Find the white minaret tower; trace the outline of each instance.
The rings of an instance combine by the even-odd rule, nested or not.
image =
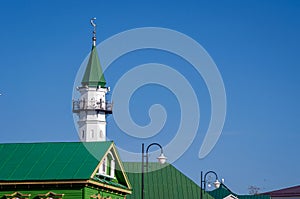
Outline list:
[[[106,81],[103,74],[98,55],[96,48],[96,25],[94,22],[95,18],[91,19],[91,23],[94,28],[92,40],[93,42],[92,48],[89,59],[81,84],[82,85],[76,89],[80,92],[80,96],[79,100],[73,100],[73,112],[77,114],[79,118],[78,123],[80,140],[83,142],[106,141],[106,115],[112,113],[112,104],[107,102],[105,97],[107,92],[109,92],[109,87],[105,87]]]

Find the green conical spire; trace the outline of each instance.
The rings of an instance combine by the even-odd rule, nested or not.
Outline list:
[[[97,18],[92,18],[91,20],[91,24],[94,28],[93,35],[93,39],[92,37],[93,43],[92,48],[87,66],[81,83],[82,83],[83,86],[97,87],[98,86],[105,87],[106,83],[106,81],[103,74],[99,59],[98,54],[96,48],[96,25],[93,21]]]
[[[98,86],[105,87],[106,83],[106,81],[103,74],[99,59],[98,54],[96,48],[97,47],[93,45],[92,48],[87,66],[81,83],[84,87],[85,85],[94,87]]]

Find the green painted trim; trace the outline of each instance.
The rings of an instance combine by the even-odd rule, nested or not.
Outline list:
[[[92,196],[97,197],[98,195],[102,197],[107,198],[111,197],[113,199],[118,199],[125,198],[125,195],[116,193],[117,192],[112,192],[106,191],[92,187],[88,186],[89,187],[85,187],[84,190],[85,193],[84,198],[88,198],[90,199],[94,197],[90,197]]]
[[[46,194],[49,192],[53,192],[57,194],[63,194],[62,199],[82,199],[82,193],[81,189],[59,189],[61,190],[55,189],[36,190],[28,190],[25,189],[16,191],[14,190],[0,191],[0,199],[5,198],[5,195],[14,193],[15,192],[19,192],[23,194],[29,195],[31,195],[25,198],[34,199],[38,199],[40,194]]]

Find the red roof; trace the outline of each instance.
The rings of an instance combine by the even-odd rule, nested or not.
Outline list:
[[[300,196],[300,185],[292,187],[291,187],[278,190],[275,190],[270,192],[262,193],[265,195],[270,195],[272,197],[287,197]]]

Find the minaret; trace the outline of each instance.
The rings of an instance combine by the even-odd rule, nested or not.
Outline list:
[[[80,140],[83,142],[102,141],[106,141],[106,115],[112,113],[112,104],[106,101],[105,97],[107,92],[109,92],[109,87],[105,87],[106,81],[103,74],[98,55],[96,47],[96,25],[94,22],[95,18],[91,19],[91,24],[94,28],[92,40],[93,42],[91,52],[89,58],[81,84],[82,85],[76,89],[80,92],[80,96],[79,100],[73,100],[73,113],[77,114],[79,118],[78,123]]]

